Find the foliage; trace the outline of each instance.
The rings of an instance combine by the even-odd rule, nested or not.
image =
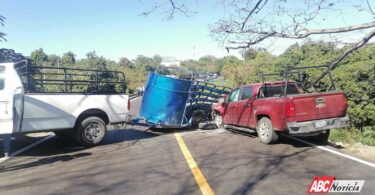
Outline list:
[[[61,63],[63,66],[67,66],[70,65],[75,64],[76,60],[75,58],[75,54],[73,52],[69,51],[65,53],[64,53],[62,57],[61,58]]]
[[[338,87],[344,91],[348,97],[349,103],[349,108],[348,112],[352,122],[354,126],[361,129],[366,126],[375,126],[375,85],[374,81],[375,61],[374,55],[375,55],[375,46],[370,46],[357,52],[345,61],[347,64],[340,66],[335,72],[335,77],[337,81]]]
[[[181,66],[190,70],[198,71],[201,72],[216,73],[220,73],[223,66],[224,65],[223,58],[222,59],[218,59],[214,56],[210,55],[205,55],[207,56],[203,56],[197,60],[186,60],[181,62]]]
[[[134,66],[133,62],[128,59],[129,58],[124,57],[122,58],[121,58],[118,64],[123,67],[129,67],[130,68]]]
[[[344,129],[335,129],[331,130],[330,137],[329,136],[330,141],[337,142],[343,142],[351,144],[356,143],[361,143],[366,145],[375,146],[375,128],[373,127],[365,127],[363,131],[361,132],[354,128]]]
[[[44,51],[42,48],[40,48],[34,51],[30,54],[30,58],[33,64],[38,66],[42,66],[46,64],[47,61],[48,63],[48,56]]]
[[[139,55],[134,61],[135,67],[137,69],[142,69],[148,72],[149,71],[155,71],[159,66],[160,68],[161,62],[162,60],[160,56],[155,55],[153,58],[144,56],[143,55]]]
[[[22,55],[23,54],[17,53],[13,50],[11,49],[7,49],[4,48],[0,49],[0,63],[9,62],[15,62],[23,60],[27,59]]]

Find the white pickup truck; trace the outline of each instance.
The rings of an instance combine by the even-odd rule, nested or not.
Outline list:
[[[124,74],[120,72],[79,69],[73,69],[53,67],[31,66],[24,62],[19,63],[0,63],[0,135],[7,135],[17,133],[23,133],[51,131],[60,136],[73,136],[81,145],[92,146],[100,144],[103,140],[106,134],[108,124],[117,124],[127,122],[130,105],[129,97],[124,92],[126,87]],[[115,89],[119,88],[123,90],[118,93]]]

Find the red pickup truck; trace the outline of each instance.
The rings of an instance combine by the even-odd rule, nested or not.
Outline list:
[[[316,141],[325,142],[328,140],[330,129],[342,127],[349,125],[349,119],[346,115],[346,111],[348,106],[346,95],[342,92],[335,91],[322,93],[312,93],[302,94],[299,85],[294,82],[277,81],[279,82],[272,82],[244,85],[234,90],[221,101],[213,106],[213,117],[215,122],[218,127],[227,127],[242,130],[255,129],[261,142],[266,144],[275,143],[278,139],[280,133],[287,133],[291,135],[303,135],[312,136]]]

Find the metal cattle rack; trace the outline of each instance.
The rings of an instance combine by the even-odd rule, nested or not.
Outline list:
[[[221,97],[230,93],[232,90],[231,88],[223,86],[219,86],[212,83],[201,81],[193,81],[190,88],[189,93],[189,98],[187,99],[185,111],[184,115],[187,120],[186,122],[191,126],[198,126],[198,124],[205,121],[209,121],[211,119],[212,105],[214,103]]]
[[[29,65],[26,60],[24,63],[17,63],[15,67],[22,81],[26,93],[73,93],[96,94],[106,94],[125,93],[127,87],[124,73],[118,71],[98,70],[88,69],[72,68],[48,66],[43,66]]]
[[[266,77],[273,76],[282,76],[284,77],[285,85],[283,90],[284,96],[286,96],[287,88],[291,75],[296,74],[297,74],[297,78],[303,90],[309,92],[309,87],[311,87],[315,88],[315,83],[316,83],[322,79],[316,80],[315,79],[314,84],[311,85],[310,85],[305,82],[306,74],[305,70],[312,69],[326,68],[326,71],[331,84],[329,88],[329,90],[336,90],[335,82],[331,73],[331,70],[329,65],[320,65],[318,66],[312,66],[298,67],[294,67],[286,66],[283,71],[282,71],[278,73],[270,73],[266,74],[262,73],[261,74],[262,83],[264,84],[266,81]]]
[[[210,104],[210,105],[223,95],[225,94],[229,94],[232,90],[231,88],[223,86],[218,86],[214,84],[208,82],[200,81],[193,81],[189,93],[189,98],[187,102],[187,105],[192,105],[197,104],[195,105],[204,104]]]

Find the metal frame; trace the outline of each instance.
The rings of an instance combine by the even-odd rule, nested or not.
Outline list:
[[[330,85],[329,90],[336,90],[335,82],[331,73],[331,70],[329,65],[321,65],[317,66],[312,66],[298,67],[294,67],[286,66],[284,70],[285,71],[283,71],[279,73],[271,73],[267,74],[261,73],[262,80],[263,86],[265,82],[265,77],[270,76],[284,76],[285,85],[283,90],[284,94],[282,95],[286,96],[287,88],[289,81],[290,75],[294,74],[298,74],[298,79],[299,81],[303,81],[302,76],[303,70],[310,69],[327,68],[327,70],[330,82],[331,82],[331,87]],[[305,84],[302,84],[301,87],[304,91],[308,91]],[[324,77],[319,80],[314,83],[316,83],[322,79],[324,78]],[[315,86],[314,85],[310,86],[313,87],[315,90]]]
[[[214,84],[208,82],[198,81],[193,81],[192,85],[190,89],[190,93],[189,98],[187,103],[191,105],[195,104],[199,104],[199,102],[204,103],[210,103],[210,104],[214,103],[216,99],[220,97],[221,95],[230,93],[232,90],[231,88],[223,86],[218,86]]]
[[[194,112],[199,110],[203,110],[206,114],[208,117],[211,111],[212,104],[216,102],[218,98],[225,94],[229,94],[232,90],[233,89],[223,86],[219,86],[212,83],[201,81],[192,81],[189,91],[189,95],[185,106],[184,112],[183,114],[184,118],[182,121],[182,126],[191,125],[192,120],[194,116]],[[187,114],[187,111],[186,111],[188,107],[193,108],[191,113]],[[187,118],[187,115],[191,115],[190,118]]]
[[[15,68],[19,75],[21,79],[25,89],[25,93],[64,93],[105,94],[109,94],[99,88],[104,87],[108,87],[112,84],[116,85],[120,85],[120,91],[115,91],[112,93],[125,93],[126,87],[126,83],[125,76],[123,72],[115,71],[99,70],[87,69],[73,68],[59,67],[41,66],[29,65],[26,61],[25,65],[22,65]],[[60,86],[60,90],[52,91],[48,91],[47,86]],[[82,88],[81,91],[73,91],[73,87],[78,87]],[[37,86],[41,89],[39,90],[34,90]],[[21,63],[15,63],[16,66]],[[81,77],[83,78],[76,78]]]

